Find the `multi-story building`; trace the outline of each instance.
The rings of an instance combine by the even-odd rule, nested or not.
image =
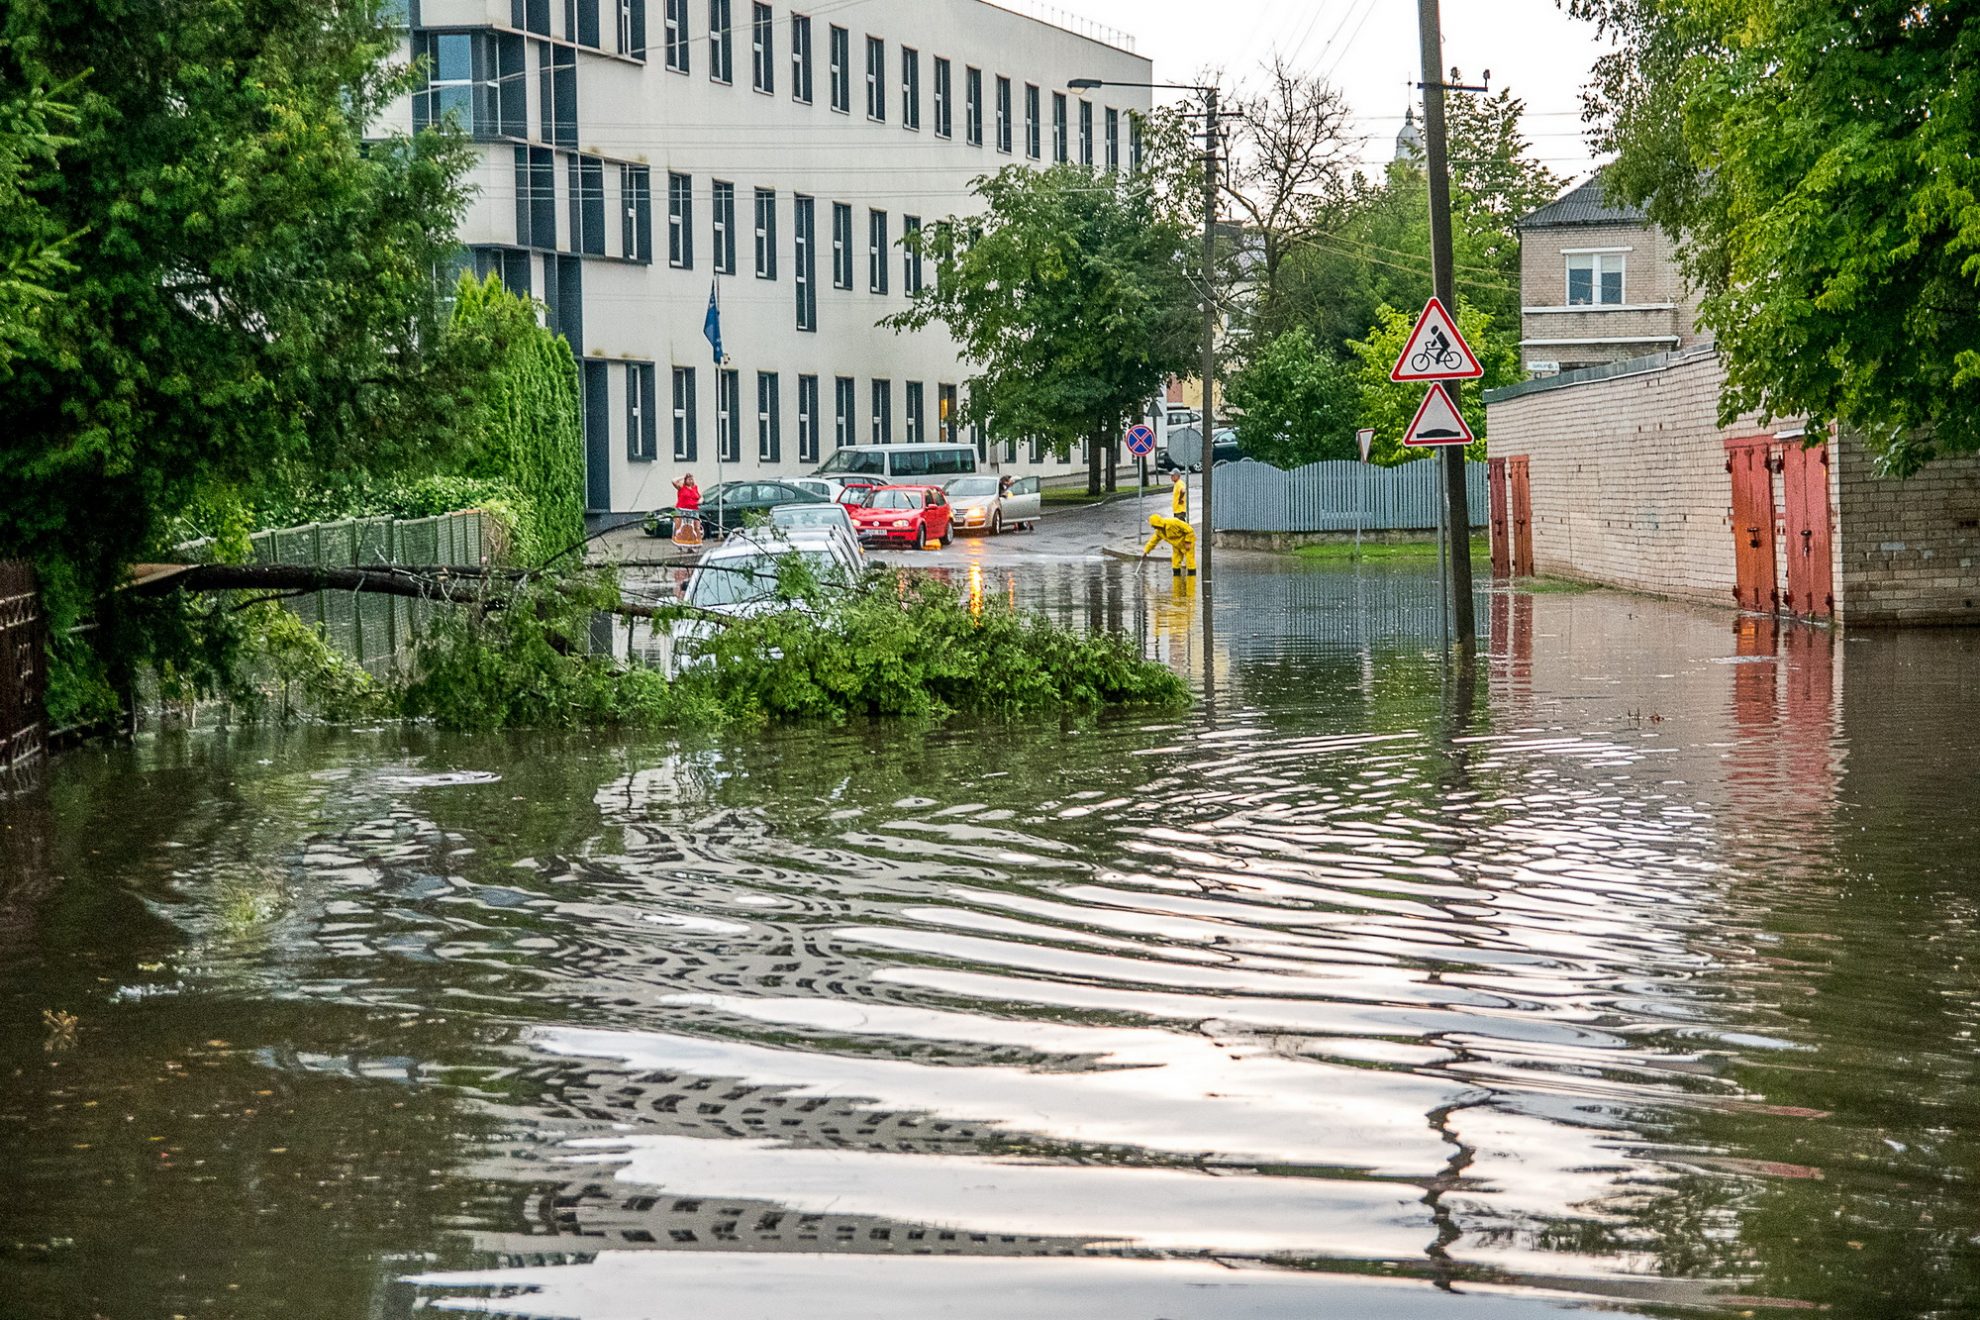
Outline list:
[[[1008,165],[1074,162],[1100,170],[1134,168],[1148,89],[1067,90],[1074,77],[1147,84],[1152,72],[1118,34],[1074,32],[979,0],[409,0],[409,52],[424,61],[427,85],[396,113],[401,127],[417,127],[452,113],[480,146],[463,235],[473,267],[539,299],[581,362],[590,507],[596,512],[635,512],[672,502],[672,479],[687,470],[708,481],[811,469],[843,444],[968,440],[986,463],[1031,471],[1071,469],[1040,446],[959,428],[967,366],[941,329],[901,334],[877,325],[934,274],[900,242],[924,223],[974,209],[970,181]],[[719,306],[722,358],[704,335],[712,297]]]
[[[1522,361],[1530,375],[1545,375],[1689,347],[1699,339],[1694,328],[1695,300],[1684,284],[1670,240],[1637,208],[1606,201],[1599,173],[1519,221],[1522,265]]]

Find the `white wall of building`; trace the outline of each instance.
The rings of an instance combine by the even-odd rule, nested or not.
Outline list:
[[[853,443],[873,441],[873,382],[889,382],[893,442],[909,442],[908,384],[922,386],[921,440],[938,440],[940,385],[962,386],[969,368],[940,329],[899,335],[875,322],[908,306],[905,256],[898,244],[907,216],[931,222],[974,209],[970,180],[1012,163],[1027,163],[1026,84],[1039,87],[1041,165],[1054,157],[1054,92],[1066,95],[1069,157],[1080,160],[1081,100],[1092,102],[1094,166],[1106,167],[1106,109],[1116,110],[1119,165],[1129,165],[1130,111],[1146,113],[1151,92],[1133,87],[1067,92],[1072,77],[1150,82],[1150,64],[1132,53],[978,0],[820,0],[770,5],[772,91],[753,88],[753,2],[730,0],[731,80],[714,79],[710,17],[726,0],[685,0],[687,71],[668,68],[668,0],[643,0],[644,61],[618,55],[619,0],[414,0],[414,43],[448,29],[471,29],[526,55],[522,85],[526,137],[486,144],[463,234],[486,268],[507,268],[551,307],[551,322],[582,341],[592,427],[593,506],[626,513],[671,504],[672,478],[693,469],[702,481],[809,469],[836,448],[835,379],[854,379]],[[555,250],[519,229],[516,149],[535,147],[554,177]],[[719,454],[717,368],[702,330],[712,281],[718,281],[724,347],[741,396],[735,455]],[[816,329],[797,328],[796,197],[814,199]],[[626,259],[624,167],[645,167],[650,201],[651,261]],[[544,113],[544,61],[574,62],[577,114],[559,146]],[[653,458],[628,441],[629,395],[645,366],[657,391]],[[690,180],[692,264],[670,264],[669,175]],[[675,455],[673,369],[694,369],[696,422],[692,459]],[[715,184],[735,187],[735,272],[715,273]],[[755,192],[774,192],[776,277],[756,274]],[[852,207],[852,289],[833,286],[833,203]],[[818,457],[799,456],[799,377],[819,378]],[[572,206],[573,161],[592,160],[604,196],[590,208],[593,252],[583,256],[585,208]],[[774,460],[759,437],[758,373],[775,373],[780,404]],[[792,15],[810,15],[811,101],[796,100]],[[885,43],[885,120],[867,116],[867,38]],[[993,437],[988,458],[1012,470],[1064,472],[1080,461],[1009,451]],[[847,30],[850,112],[832,107],[831,28]],[[870,215],[887,213],[887,292],[870,289]],[[905,122],[903,50],[919,53],[918,129]],[[969,141],[967,93],[969,68],[982,72],[982,142]],[[950,134],[937,133],[936,59],[950,63]],[[997,78],[1011,79],[1011,151],[998,150]],[[582,327],[559,302],[557,269],[582,282]],[[597,3],[601,49],[570,43],[565,24],[583,22]],[[393,116],[410,128],[415,110],[406,103]]]

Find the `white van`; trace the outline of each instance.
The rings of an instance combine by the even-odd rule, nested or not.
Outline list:
[[[918,484],[942,486],[954,477],[978,472],[977,454],[972,445],[949,443],[852,445],[839,449],[811,475],[830,482],[840,491],[848,483],[863,485]]]

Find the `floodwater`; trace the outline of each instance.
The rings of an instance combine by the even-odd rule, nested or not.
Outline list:
[[[1123,627],[1211,688],[1190,712],[1009,725],[787,731],[712,739],[458,738],[405,730],[176,734],[61,759],[32,791],[0,801],[0,1314],[9,1317],[405,1317],[423,1309],[579,1320],[917,1320],[926,1317],[1152,1320],[1750,1314],[1821,1305],[1833,1317],[1966,1316],[1980,1311],[1980,721],[1980,638],[1952,633],[1846,637],[1604,592],[1482,595],[1489,645],[1468,677],[1438,663],[1433,579],[1423,571],[1306,567],[1224,556],[1212,640],[1165,575],[1121,565],[1042,564],[1010,589],[1073,620]]]

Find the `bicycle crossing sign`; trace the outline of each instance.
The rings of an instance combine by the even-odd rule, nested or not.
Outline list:
[[[1126,447],[1131,454],[1138,456],[1145,456],[1153,452],[1156,446],[1156,436],[1152,428],[1144,424],[1138,424],[1129,428],[1125,434]]]
[[[1391,373],[1391,381],[1406,382],[1474,379],[1483,375],[1483,367],[1458,330],[1455,321],[1434,295],[1427,303]]]
[[[1403,439],[1404,446],[1416,447],[1470,444],[1475,438],[1441,382],[1432,382]]]

